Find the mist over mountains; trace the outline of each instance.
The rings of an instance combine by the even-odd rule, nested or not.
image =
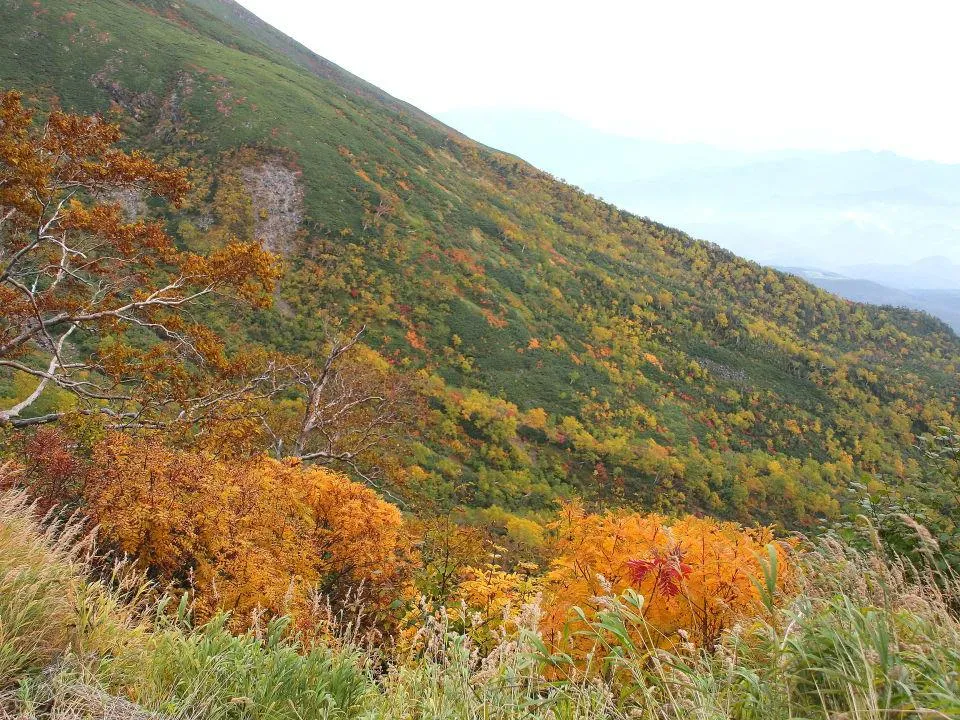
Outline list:
[[[484,143],[518,155],[564,179],[629,210],[684,229],[762,263],[780,266],[812,267],[873,280],[882,275],[884,284],[902,286],[889,280],[905,271],[904,266],[934,258],[909,273],[926,275],[906,283],[910,288],[947,289],[960,286],[960,276],[955,267],[944,276],[938,256],[960,263],[960,166],[914,160],[886,152],[845,152],[785,151],[750,153],[695,144],[674,144],[609,135],[553,113],[504,110],[463,110],[441,114],[440,119]],[[898,266],[868,269],[866,265]]]
[[[944,268],[956,273],[957,267],[944,258],[930,258],[910,266],[881,265],[877,264],[850,267],[847,275],[809,268],[781,267],[777,269],[794,274],[821,288],[850,300],[878,305],[901,307],[922,310],[942,319],[960,333],[960,288],[948,284],[954,281],[947,278],[942,281],[947,287],[929,287],[922,284],[937,282],[941,275],[930,276],[917,271],[918,266],[922,267],[941,260]]]
[[[960,329],[960,166],[913,160],[890,153],[787,151],[751,153],[697,144],[674,144],[612,135],[597,131],[561,115],[545,112],[501,110],[461,110],[440,115],[445,122],[491,146],[518,155],[564,179],[629,210],[684,229],[759,262],[792,272],[824,289],[854,301],[924,310]]]

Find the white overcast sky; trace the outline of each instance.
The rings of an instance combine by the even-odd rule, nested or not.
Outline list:
[[[790,148],[890,150],[921,159],[960,163],[960,2],[819,0],[713,0],[705,2],[581,0],[575,3],[528,0],[469,2],[423,0],[308,2],[293,0],[239,0],[250,10],[324,57],[431,114],[462,108],[523,108],[560,112],[604,131],[668,141],[692,141],[750,150]]]

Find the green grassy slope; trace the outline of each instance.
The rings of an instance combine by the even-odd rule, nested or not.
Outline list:
[[[536,508],[567,492],[656,506],[685,506],[720,514],[805,524],[837,512],[846,485],[866,474],[894,486],[916,474],[912,445],[916,434],[956,421],[960,343],[946,326],[922,314],[851,304],[804,283],[600,202],[514,158],[480,146],[296,44],[234,4],[226,1],[18,0],[0,6],[0,86],[23,88],[43,106],[54,98],[66,109],[119,112],[131,142],[197,167],[201,190],[184,212],[169,217],[172,230],[191,243],[187,229],[224,214],[215,206],[227,169],[275,158],[296,171],[304,194],[302,231],[287,258],[278,308],[237,319],[224,312],[211,319],[241,337],[309,353],[329,316],[369,323],[368,341],[403,369],[418,370],[431,411],[411,438],[408,462],[429,492],[470,504]],[[529,412],[543,408],[543,422]]]

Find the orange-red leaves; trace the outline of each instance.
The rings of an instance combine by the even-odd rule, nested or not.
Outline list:
[[[111,435],[95,449],[93,461],[98,470],[89,480],[85,492],[88,506],[105,536],[121,550],[135,554],[165,580],[184,587],[190,577],[202,615],[221,608],[233,611],[240,626],[249,621],[249,613],[259,606],[276,613],[292,612],[305,622],[311,589],[318,588],[337,601],[352,586],[365,583],[371,611],[384,607],[405,591],[409,567],[410,546],[399,510],[379,497],[374,491],[328,469],[258,457],[244,461],[224,462],[206,453],[170,450],[156,436],[135,437],[118,433]]]
[[[720,633],[739,617],[760,611],[762,606],[755,581],[762,579],[761,558],[766,556],[765,546],[772,543],[779,557],[780,586],[789,581],[791,570],[787,546],[775,542],[770,528],[745,528],[736,524],[691,516],[672,520],[660,515],[621,511],[590,515],[575,503],[564,507],[560,519],[554,526],[556,555],[547,577],[547,629],[559,638],[572,606],[581,606],[589,619],[603,605],[596,598],[612,593],[619,594],[632,585],[645,599],[644,616],[655,636],[668,643],[682,629],[695,641],[710,644]]]

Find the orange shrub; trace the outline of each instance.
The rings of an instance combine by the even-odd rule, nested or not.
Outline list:
[[[137,438],[117,433],[108,437],[95,449],[93,465],[100,470],[87,483],[85,494],[90,511],[105,536],[120,549],[148,564],[160,579],[182,589],[193,586],[201,615],[208,615],[218,608],[233,611],[236,623],[242,625],[257,606],[275,613],[289,612],[304,617],[311,590],[318,588],[337,603],[349,589],[363,582],[372,609],[383,609],[405,592],[410,568],[410,548],[400,512],[370,489],[328,469],[262,457],[243,462],[222,462],[205,453],[171,450],[155,437]]]
[[[736,620],[764,609],[756,582],[763,583],[761,560],[767,557],[766,546],[775,541],[770,528],[745,528],[733,523],[689,516],[672,521],[660,515],[622,511],[588,515],[578,503],[565,505],[560,518],[554,525],[556,555],[546,579],[546,606],[545,631],[558,644],[573,605],[582,608],[589,621],[603,605],[603,596],[621,593],[631,586],[645,598],[643,613],[655,644],[672,644],[682,629],[693,642],[711,644]],[[788,580],[789,572],[787,547],[774,543],[778,557],[778,588]]]

